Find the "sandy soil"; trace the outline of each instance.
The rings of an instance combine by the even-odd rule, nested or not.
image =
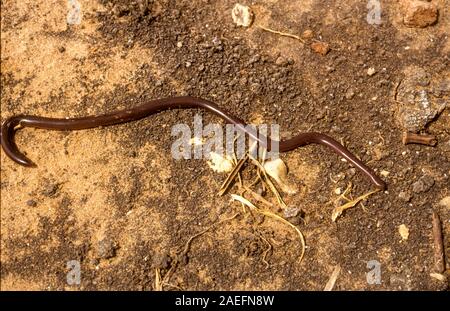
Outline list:
[[[282,223],[243,211],[240,205],[216,194],[227,174],[213,172],[204,160],[173,160],[170,153],[172,124],[181,123],[192,124],[194,115],[201,114],[205,123],[223,121],[197,110],[164,112],[132,123],[71,133],[29,129],[17,132],[17,145],[37,164],[36,168],[20,167],[1,152],[1,290],[156,290],[158,270],[162,277],[179,261],[163,290],[322,290],[336,265],[342,267],[334,288],[338,290],[445,290],[449,284],[431,277],[434,264],[431,214],[436,210],[442,219],[446,257],[450,256],[450,207],[439,202],[450,195],[450,116],[448,107],[424,129],[438,138],[438,146],[403,145],[395,95],[398,84],[407,78],[412,65],[426,70],[429,90],[449,76],[449,1],[433,1],[441,11],[436,25],[422,29],[408,28],[402,23],[402,10],[399,1],[382,1],[382,25],[368,25],[365,1],[288,0],[242,1],[255,11],[256,20],[249,29],[234,26],[230,15],[235,1],[168,1],[79,0],[82,15],[80,25],[67,24],[68,1],[1,1],[1,120],[19,113],[57,117],[76,117],[102,113],[139,105],[150,99],[187,94],[212,100],[247,121],[280,125],[283,138],[308,130],[329,133],[385,177],[389,190],[376,193],[332,223],[331,211],[339,201],[335,190],[353,182],[353,197],[369,192],[373,186],[336,155],[322,146],[305,146],[282,156],[289,169],[289,178],[299,190],[298,195],[283,195],[288,205],[303,209],[299,216],[288,219],[303,232],[308,246],[302,263],[298,259],[301,248],[294,231]],[[327,42],[332,50],[324,57],[297,41],[261,30],[257,24],[298,35],[311,29],[315,40]],[[381,285],[368,284],[366,276],[370,259],[381,263]],[[194,239],[183,259],[178,256],[190,237],[238,212],[238,216]],[[68,261],[80,262],[81,284],[67,284]],[[398,231],[403,223],[409,230],[408,240],[403,240]],[[448,92],[435,96],[448,102]],[[366,73],[372,66],[377,72],[371,76]],[[423,190],[414,184],[426,180]]]

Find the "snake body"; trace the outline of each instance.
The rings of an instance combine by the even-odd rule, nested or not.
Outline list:
[[[144,118],[161,111],[172,109],[181,109],[200,108],[212,113],[226,121],[228,123],[233,124],[241,131],[250,136],[250,138],[257,141],[261,146],[265,147],[269,150],[273,143],[271,139],[267,140],[263,135],[257,135],[247,129],[245,122],[229,113],[211,101],[188,96],[152,100],[139,106],[102,115],[82,117],[80,118],[51,118],[27,115],[21,115],[13,116],[4,121],[1,127],[1,145],[4,151],[12,160],[21,165],[28,166],[34,166],[34,163],[27,158],[24,154],[19,151],[14,141],[14,137],[17,129],[28,127],[44,129],[65,131],[70,130],[80,130],[129,122]],[[308,144],[318,144],[327,146],[342,157],[352,164],[370,180],[378,189],[382,190],[386,188],[385,182],[379,177],[375,173],[372,169],[367,166],[338,142],[329,136],[321,133],[310,132],[299,134],[292,138],[279,141],[279,151],[283,153]]]

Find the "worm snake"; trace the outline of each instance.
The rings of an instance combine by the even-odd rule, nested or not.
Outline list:
[[[15,133],[17,129],[28,127],[53,130],[80,130],[123,123],[138,120],[158,112],[170,109],[176,109],[199,108],[210,112],[221,118],[227,122],[235,125],[237,129],[244,132],[263,146],[269,150],[272,143],[271,139],[267,144],[267,139],[261,135],[256,135],[248,131],[245,127],[245,122],[227,112],[214,103],[203,99],[186,96],[178,97],[153,100],[139,106],[102,115],[77,118],[53,118],[25,115],[21,115],[13,116],[4,121],[1,127],[1,145],[6,155],[19,164],[26,166],[35,166],[29,159],[19,151],[14,141]],[[325,134],[309,132],[307,133],[302,133],[290,139],[279,141],[279,151],[283,153],[297,148],[301,146],[314,143],[327,146],[340,156],[344,158],[352,164],[372,182],[378,189],[383,190],[386,188],[386,184],[381,178],[376,175],[374,171],[357,158],[338,142]]]

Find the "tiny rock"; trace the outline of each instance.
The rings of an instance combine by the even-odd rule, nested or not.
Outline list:
[[[355,94],[354,90],[350,88],[350,89],[347,90],[345,94],[345,98],[350,100],[351,99],[355,96]]]
[[[38,206],[37,205],[37,202],[36,201],[31,199],[32,200],[29,200],[26,202],[27,206],[34,207]]]
[[[431,176],[425,175],[426,176],[422,176],[417,182],[413,183],[412,188],[413,192],[416,193],[423,193],[429,191],[434,184],[434,180]]]
[[[317,53],[324,56],[328,53],[330,49],[328,44],[324,42],[313,42],[311,45],[312,50]]]
[[[305,30],[302,34],[302,38],[307,39],[312,39],[314,35],[313,31],[308,29],[309,30]]]
[[[367,73],[369,76],[373,76],[376,72],[375,68],[371,67],[369,69],[368,67]]]
[[[436,273],[430,273],[430,276],[435,279],[442,282],[447,282],[447,278],[444,274]]]
[[[450,196],[447,196],[445,197],[439,201],[439,205],[445,207],[447,207],[450,211]]]
[[[404,10],[403,21],[404,24],[409,27],[422,28],[432,25],[437,22],[438,16],[438,9],[433,3],[425,1],[413,0],[404,0],[403,3]]]
[[[210,153],[210,158],[211,160],[207,162],[208,166],[214,171],[219,173],[230,172],[233,168],[233,164],[230,157],[223,157],[223,156],[217,153],[213,152]]]
[[[380,175],[384,176],[382,177],[386,177],[391,173],[389,171],[383,170],[380,172]]]
[[[155,254],[152,258],[152,267],[162,269],[166,269],[169,267],[171,260],[168,254],[162,253],[164,254]]]
[[[401,191],[398,196],[401,200],[405,202],[409,202],[410,201],[412,196],[411,195],[410,193],[405,191]]]
[[[281,66],[282,66],[287,63],[287,60],[283,57],[281,56],[277,58],[275,62],[276,65]]]
[[[288,218],[295,217],[301,212],[301,208],[297,207],[287,207],[283,212],[285,218]]]
[[[395,116],[402,127],[409,132],[416,133],[424,129],[428,123],[435,119],[445,109],[448,104],[447,99],[434,96],[432,91],[447,80],[439,78],[433,80],[429,77],[432,75],[419,66],[408,66],[403,70],[404,78],[396,88]]]
[[[108,238],[103,239],[97,243],[97,256],[102,259],[108,259],[114,257],[116,254],[117,245],[112,240]]]
[[[235,5],[232,10],[232,18],[234,23],[238,26],[248,27],[252,24],[254,17],[254,15],[250,8],[247,6],[239,4],[235,4]]]
[[[409,235],[409,230],[406,226],[406,225],[403,224],[399,226],[398,230],[400,235],[402,239],[402,240],[406,241],[408,239]]]

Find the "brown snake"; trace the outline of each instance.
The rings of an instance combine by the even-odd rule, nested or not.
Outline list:
[[[35,165],[22,153],[18,149],[14,141],[15,131],[20,128],[30,127],[43,129],[58,130],[79,130],[123,123],[138,120],[158,112],[170,109],[179,109],[200,108],[208,111],[220,117],[228,123],[233,124],[241,131],[248,135],[262,146],[270,150],[272,143],[271,139],[267,145],[267,139],[261,135],[257,135],[247,130],[243,121],[227,112],[214,103],[203,99],[186,96],[152,100],[145,104],[139,106],[102,115],[77,118],[53,118],[25,115],[19,115],[8,118],[1,126],[1,145],[4,151],[11,159],[19,164],[26,166],[33,166]],[[301,146],[313,143],[328,146],[336,153],[347,160],[352,164],[370,180],[378,189],[383,190],[386,188],[386,184],[381,178],[376,175],[374,171],[357,158],[338,142],[332,138],[324,134],[311,132],[312,133],[302,133],[290,139],[279,141],[279,152],[286,152]]]

